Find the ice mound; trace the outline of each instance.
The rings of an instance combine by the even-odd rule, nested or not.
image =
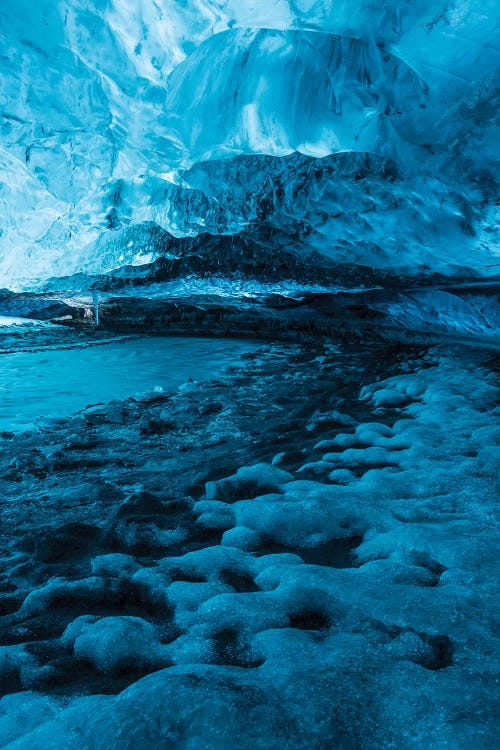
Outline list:
[[[158,667],[168,661],[154,627],[140,618],[132,617],[109,617],[101,619],[90,616],[82,616],[68,626],[62,636],[61,641],[65,646],[71,646],[76,657],[88,659],[101,673],[113,672],[129,668]]]
[[[279,491],[283,485],[292,480],[291,474],[276,467],[264,464],[258,464],[251,467],[241,467],[234,476],[206,484],[206,500],[227,500],[232,501],[244,498],[251,498],[263,493]]]

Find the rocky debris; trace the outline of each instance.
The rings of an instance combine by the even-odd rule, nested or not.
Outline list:
[[[124,420],[123,408],[122,404],[116,402],[107,404],[99,404],[88,408],[83,412],[83,416],[88,426],[93,426],[106,423],[111,424],[123,424]]]

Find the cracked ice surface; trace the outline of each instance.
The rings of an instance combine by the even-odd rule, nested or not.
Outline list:
[[[252,233],[264,219],[272,228],[267,249],[317,250],[335,261],[388,269],[404,276],[439,274],[469,276],[498,273],[498,220],[495,202],[498,95],[498,7],[494,0],[354,2],[233,1],[71,0],[3,0],[0,10],[0,210],[0,285],[19,289],[43,278],[83,271],[94,274],[128,264],[149,263],[166,250],[153,239],[159,226],[175,235]]]

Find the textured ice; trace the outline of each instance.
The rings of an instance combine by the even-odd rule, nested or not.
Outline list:
[[[495,544],[495,501],[498,494],[498,391],[491,371],[472,353],[466,362],[461,352],[438,349],[416,364],[407,358],[400,372],[377,380],[362,376],[359,394],[340,411],[326,408],[339,400],[337,384],[323,397],[324,411],[309,408],[297,383],[287,389],[300,411],[293,411],[298,446],[309,445],[298,457],[324,460],[324,476],[302,480],[300,459],[289,472],[259,461],[207,482],[199,499],[167,499],[165,459],[153,468],[161,443],[137,460],[149,456],[148,479],[159,483],[157,493],[104,487],[96,537],[81,525],[78,538],[88,537],[88,545],[73,549],[70,525],[52,526],[32,553],[18,541],[11,576],[18,582],[25,601],[2,621],[2,638],[30,640],[1,648],[2,677],[19,690],[0,701],[0,738],[8,750],[81,747],[88,750],[183,747],[295,750],[322,750],[326,747],[395,748],[414,750],[423,747],[492,750],[495,745],[492,711],[495,698]],[[130,538],[117,547],[116,523],[147,526],[152,521],[186,528],[188,543],[136,548]],[[81,505],[72,505],[67,484],[53,512],[87,513],[96,521],[97,497],[87,490]],[[94,439],[105,440],[110,461],[114,432],[120,446],[129,427],[99,425]],[[338,360],[322,356],[324,369],[303,372],[309,392],[317,375],[331,377]],[[206,394],[196,387],[172,399],[168,408],[183,404],[188,420],[195,417],[185,406]],[[207,506],[225,516],[225,529],[204,523]],[[64,672],[69,693],[43,695],[46,689],[60,688]],[[241,380],[235,391],[248,405]],[[63,544],[57,557],[56,530]],[[64,574],[43,580],[54,569]],[[41,438],[54,441],[55,432]]]
[[[266,247],[271,256],[275,247],[314,248],[336,260],[395,270],[398,274],[490,275],[497,272],[498,208],[495,203],[498,91],[496,87],[499,39],[497,5],[493,0],[356,2],[248,2],[112,0],[106,2],[6,0],[1,5],[0,95],[0,286],[19,288],[53,275],[106,271],[123,265],[148,263],[166,250],[157,240],[159,227],[178,236],[208,233],[233,235],[268,220],[274,232]]]
[[[138,617],[109,617],[100,619],[84,615],[68,625],[60,641],[66,646],[70,646],[77,658],[87,658],[100,672],[111,673],[126,669],[150,667],[157,668],[169,663],[154,626]]]
[[[500,15],[496,0],[0,0],[0,747],[18,750],[497,750],[498,515],[500,440],[497,376],[499,239],[498,146]]]

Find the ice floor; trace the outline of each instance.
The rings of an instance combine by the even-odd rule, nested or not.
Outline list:
[[[497,734],[498,610],[497,601],[499,424],[497,359],[487,353],[459,347],[301,346],[273,345],[250,351],[211,381],[186,383],[173,395],[158,392],[92,409],[39,430],[0,437],[1,559],[0,675],[4,696],[0,701],[0,747],[8,749],[175,750],[380,750],[494,750]]]

